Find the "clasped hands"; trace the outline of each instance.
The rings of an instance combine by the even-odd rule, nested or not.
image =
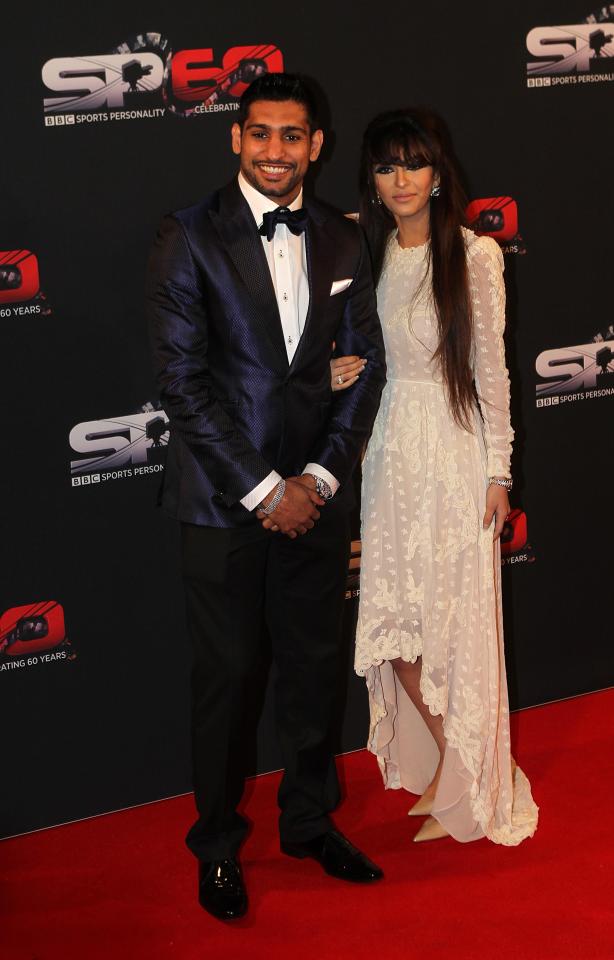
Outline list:
[[[284,495],[280,502],[272,513],[267,516],[260,508],[256,514],[264,529],[282,533],[293,539],[313,528],[320,515],[319,508],[326,503],[316,492],[314,478],[307,475],[286,478],[286,487]],[[275,487],[263,502],[266,507],[275,494]]]

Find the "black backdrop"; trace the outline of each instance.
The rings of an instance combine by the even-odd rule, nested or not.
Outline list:
[[[209,48],[214,68],[233,47],[251,47],[250,56],[268,56],[267,45],[280,50],[285,68],[314,76],[328,95],[331,117],[329,148],[316,176],[318,193],[348,211],[356,208],[356,167],[361,130],[375,111],[413,102],[434,105],[448,120],[466,170],[478,226],[500,237],[505,253],[509,303],[508,351],[512,377],[517,517],[506,531],[504,577],[508,664],[513,706],[524,706],[604,687],[613,681],[608,619],[610,570],[609,457],[612,412],[611,297],[612,232],[611,223],[613,24],[585,24],[591,10],[580,0],[541,0],[502,7],[496,4],[383,6],[318,0],[270,9],[239,0],[232,5],[127,3],[118,11],[66,1],[52,19],[34,4],[13,12],[4,25],[0,255],[0,324],[3,364],[3,573],[0,589],[0,689],[5,778],[1,831],[3,836],[188,791],[188,657],[176,560],[177,532],[155,507],[167,433],[155,405],[142,303],[143,275],[151,239],[162,213],[190,204],[232,176],[236,165],[228,145],[234,95],[222,89],[206,111],[183,117],[186,107],[161,67],[170,52]],[[109,84],[98,107],[94,97],[44,111],[44,99],[63,96],[48,80],[76,64],[50,65],[43,85],[41,69],[55,58],[86,58],[98,85]],[[350,667],[355,598],[347,600],[348,692],[340,748],[360,747],[366,736],[366,694]],[[260,727],[256,770],[275,769],[278,758],[269,697]],[[144,31],[158,31],[167,42],[150,62],[122,46],[123,61],[101,60]],[[542,45],[539,58],[526,47],[529,31],[552,24],[544,35],[564,46]],[[133,60],[152,67],[130,92],[120,69]]]

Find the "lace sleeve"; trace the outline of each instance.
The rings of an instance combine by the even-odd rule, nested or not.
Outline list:
[[[471,242],[468,249],[469,274],[474,321],[474,346],[473,369],[477,393],[484,424],[484,432],[487,455],[487,476],[510,477],[510,462],[514,432],[511,427],[509,410],[510,388],[508,371],[506,366],[503,336],[505,324],[505,290],[503,278],[503,257],[499,246],[492,238],[480,237]]]

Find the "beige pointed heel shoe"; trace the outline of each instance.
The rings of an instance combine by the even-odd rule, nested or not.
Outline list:
[[[412,808],[408,811],[408,816],[427,816],[431,813],[433,805],[433,796],[422,795],[417,801]]]
[[[450,836],[435,818],[429,816],[413,838],[415,842],[420,842],[434,840]]]

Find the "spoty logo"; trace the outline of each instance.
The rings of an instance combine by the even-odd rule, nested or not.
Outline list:
[[[549,398],[579,391],[602,389],[609,393],[614,393],[614,353],[610,346],[600,341],[576,346],[550,349],[541,352],[536,359],[535,368],[540,379],[536,386],[539,407],[541,398]]]
[[[71,471],[72,475],[113,470],[132,465],[148,464],[150,451],[158,450],[162,453],[168,442],[169,421],[163,410],[155,410],[144,413],[140,413],[97,421],[90,421],[77,424],[70,430],[69,441],[72,451],[83,455],[80,459],[71,460]]]
[[[158,33],[143,33],[117,47],[108,54],[49,59],[42,67],[42,78],[47,91],[54,94],[44,98],[44,114],[92,113],[108,108],[119,112],[122,108],[157,102],[170,112],[184,116],[216,110],[223,99],[237,100],[249,84],[261,74],[283,71],[283,57],[280,50],[273,44],[254,44],[231,47],[223,54],[219,67],[212,48],[199,48],[172,52],[169,41]],[[73,124],[75,118],[71,116],[63,122]],[[156,115],[164,113],[164,109],[155,110]]]
[[[527,35],[526,40],[527,51],[535,58],[527,63],[527,76],[532,78],[576,74],[599,74],[612,69],[612,59],[614,55],[614,31],[592,23],[571,25],[534,27]]]

